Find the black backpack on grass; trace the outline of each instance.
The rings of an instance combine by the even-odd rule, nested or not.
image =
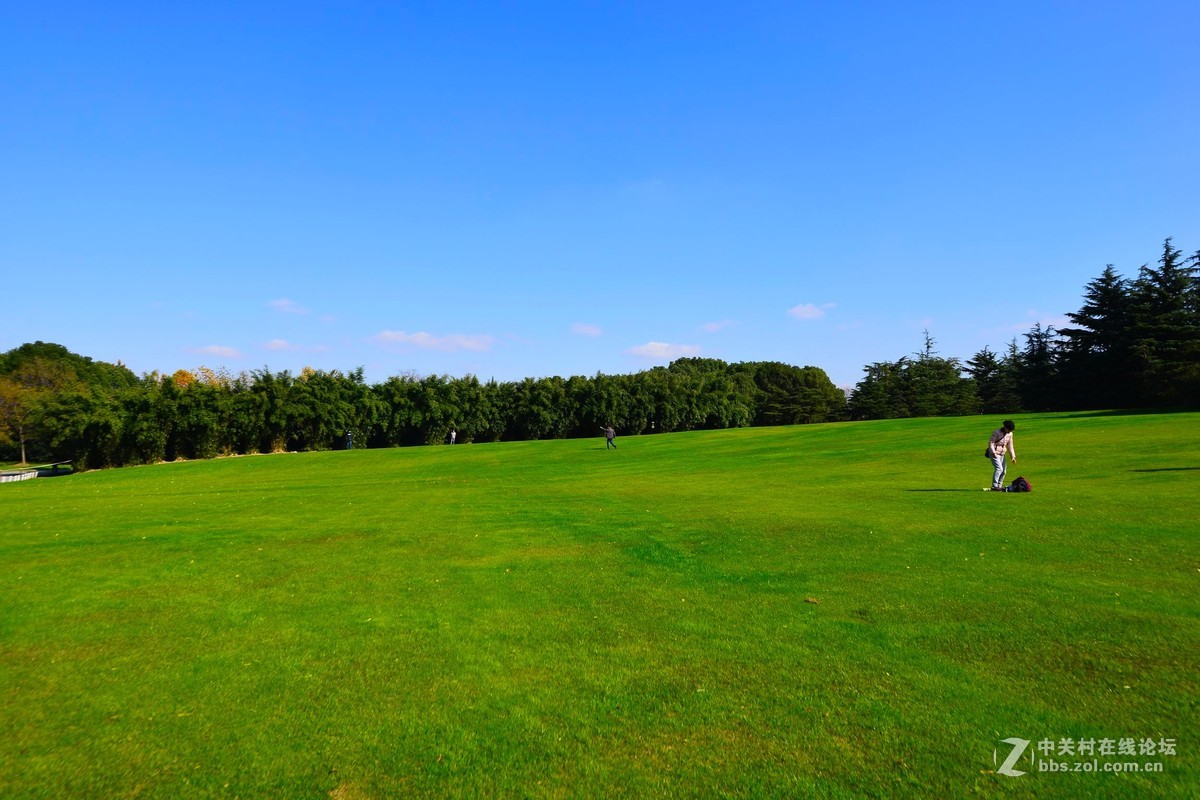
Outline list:
[[[1025,477],[1021,476],[1013,480],[1009,490],[1011,492],[1030,492],[1032,489],[1031,485]]]

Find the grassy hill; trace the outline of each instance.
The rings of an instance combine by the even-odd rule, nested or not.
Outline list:
[[[1200,485],[1200,414],[1016,416],[1017,474],[1034,483],[1027,496],[989,493],[990,464],[980,455],[997,418],[932,419],[689,433],[617,440],[620,449],[606,453],[602,439],[262,456],[97,472],[0,486],[0,797],[337,797],[460,796],[1181,797],[1199,791],[1200,538],[1195,521]],[[1060,756],[1061,740],[1125,749],[1152,740],[1155,754]],[[1010,750],[1005,738],[1029,740],[1018,778],[996,773]],[[1094,762],[1097,772],[1039,772],[1049,762]]]

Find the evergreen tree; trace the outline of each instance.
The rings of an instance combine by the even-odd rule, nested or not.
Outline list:
[[[904,393],[903,376],[907,366],[907,358],[902,358],[896,362],[876,362],[864,367],[865,376],[855,387],[848,401],[848,416],[855,420],[901,418],[911,416]]]
[[[1197,277],[1200,265],[1194,257],[1184,260],[1181,252],[1167,238],[1157,268],[1143,266],[1132,288],[1133,356],[1141,402],[1151,405],[1169,405],[1195,402],[1200,393],[1200,321]]]
[[[1130,340],[1132,324],[1130,286],[1109,263],[1099,278],[1087,283],[1081,310],[1066,315],[1076,327],[1063,328],[1059,332],[1065,339],[1062,369],[1062,397],[1065,406],[1073,408],[1093,407],[1116,408],[1128,406],[1134,399],[1132,392]]]
[[[1018,412],[1024,410],[1021,393],[1019,389],[1021,374],[1024,368],[1024,358],[1014,337],[1008,344],[997,374],[995,403],[998,410],[1005,413],[1012,412]]]
[[[924,347],[915,360],[908,362],[903,381],[904,391],[908,399],[908,406],[912,416],[958,415],[978,412],[979,403],[974,384],[962,377],[963,367],[957,359],[946,359],[939,356],[934,348],[935,342],[927,329],[924,333]]]
[[[1017,371],[1018,385],[1023,408],[1027,410],[1045,411],[1055,409],[1057,400],[1058,350],[1055,338],[1056,334],[1052,326],[1042,327],[1040,321],[1025,335],[1026,343]]]
[[[986,346],[966,362],[966,371],[975,385],[976,392],[980,405],[980,410],[984,413],[1002,413],[1006,410],[999,403],[1001,361],[997,355]]]

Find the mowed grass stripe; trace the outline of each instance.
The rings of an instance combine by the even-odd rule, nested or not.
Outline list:
[[[0,486],[0,556],[5,569],[0,645],[5,731],[0,751],[0,796],[288,797],[433,795],[626,796],[961,796],[1179,796],[1197,785],[1197,761],[1188,738],[1196,710],[1200,557],[1193,520],[1200,465],[1186,444],[1200,434],[1200,414],[1167,415],[1028,415],[1017,418],[1018,473],[1031,477],[1035,492],[1019,496],[985,494],[991,469],[980,453],[995,420],[984,418],[893,421],[618,438],[619,450],[606,452],[602,439],[251,457],[100,472]],[[1175,737],[1181,750],[1159,775],[991,775],[998,740],[1008,737]]]

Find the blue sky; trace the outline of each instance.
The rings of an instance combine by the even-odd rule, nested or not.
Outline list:
[[[1200,3],[1150,2],[891,3],[516,2],[498,3],[5,3],[0,11],[0,351],[39,339],[143,372],[205,366],[240,370],[364,369],[371,382],[407,372],[491,378],[633,372],[686,355],[819,365],[841,386],[858,382],[864,365],[917,352],[927,328],[942,355],[967,359],[986,345],[998,351],[1037,322],[1059,324],[1108,262],[1128,276],[1157,258],[1167,235],[1188,253],[1200,248],[1200,66],[1195,41]]]

